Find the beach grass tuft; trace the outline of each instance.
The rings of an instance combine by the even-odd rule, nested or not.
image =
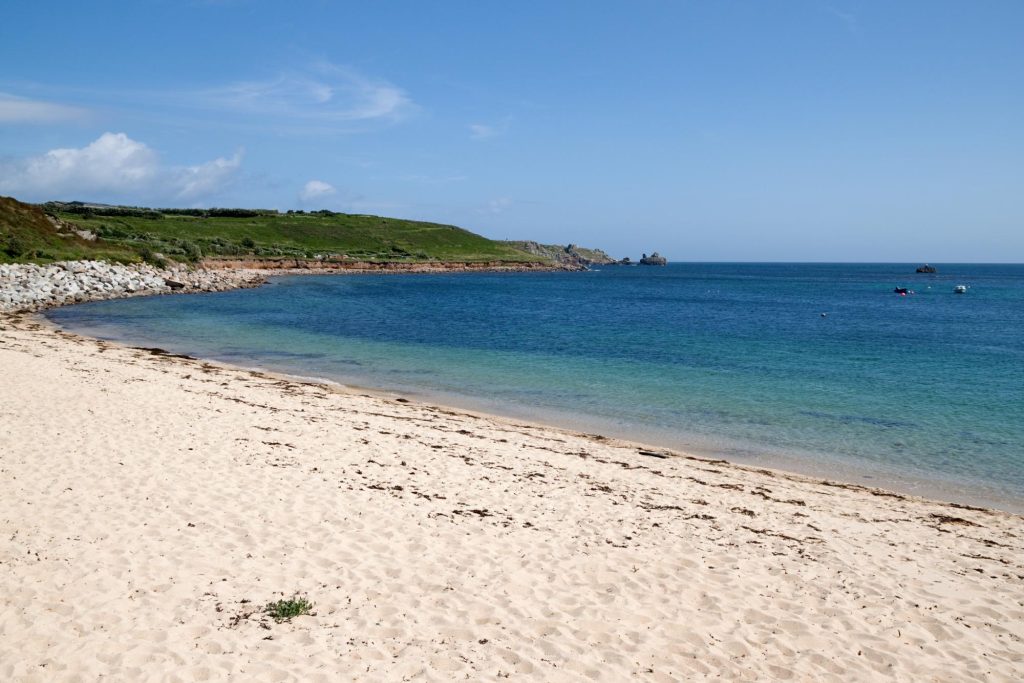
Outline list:
[[[314,604],[305,598],[297,595],[292,598],[279,600],[266,605],[264,612],[278,622],[288,621],[295,617],[310,614]]]

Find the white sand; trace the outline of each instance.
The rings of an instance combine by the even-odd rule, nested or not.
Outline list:
[[[643,456],[636,446],[450,410],[346,392],[206,363],[159,356],[58,332],[29,318],[0,320],[0,681],[295,680],[693,680],[818,680],[1008,681],[1024,679],[1024,518],[817,482],[808,478],[689,458]],[[298,593],[315,602],[315,614],[279,624],[256,611],[271,600]]]

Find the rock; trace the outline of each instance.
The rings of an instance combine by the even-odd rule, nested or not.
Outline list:
[[[164,283],[173,290],[179,290],[184,288],[185,284],[175,280],[168,279],[164,279]]]
[[[920,273],[931,274],[937,273],[937,269],[935,267],[928,264],[924,264],[916,269],[916,273]]]
[[[565,269],[570,270],[585,269],[592,265],[601,265],[612,264],[617,262],[602,250],[585,248],[576,244],[560,245],[547,245],[532,241],[505,241],[508,245],[530,254],[553,260]]]
[[[643,254],[639,262],[642,265],[664,266],[667,265],[667,259],[659,255],[658,252],[653,252],[650,256]]]

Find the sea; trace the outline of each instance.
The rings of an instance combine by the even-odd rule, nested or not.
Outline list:
[[[664,267],[600,266],[588,272],[310,275],[274,278],[262,288],[183,296],[160,296],[89,303],[49,311],[48,317],[66,329],[120,342],[389,392],[433,402],[687,451],[695,454],[1024,513],[1024,265],[937,264],[937,274],[915,274],[915,264],[672,263]]]

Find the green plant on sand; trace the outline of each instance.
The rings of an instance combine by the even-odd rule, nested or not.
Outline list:
[[[310,601],[303,597],[297,595],[290,599],[284,599],[273,602],[266,605],[264,612],[278,622],[289,621],[295,617],[310,614],[314,605]]]

